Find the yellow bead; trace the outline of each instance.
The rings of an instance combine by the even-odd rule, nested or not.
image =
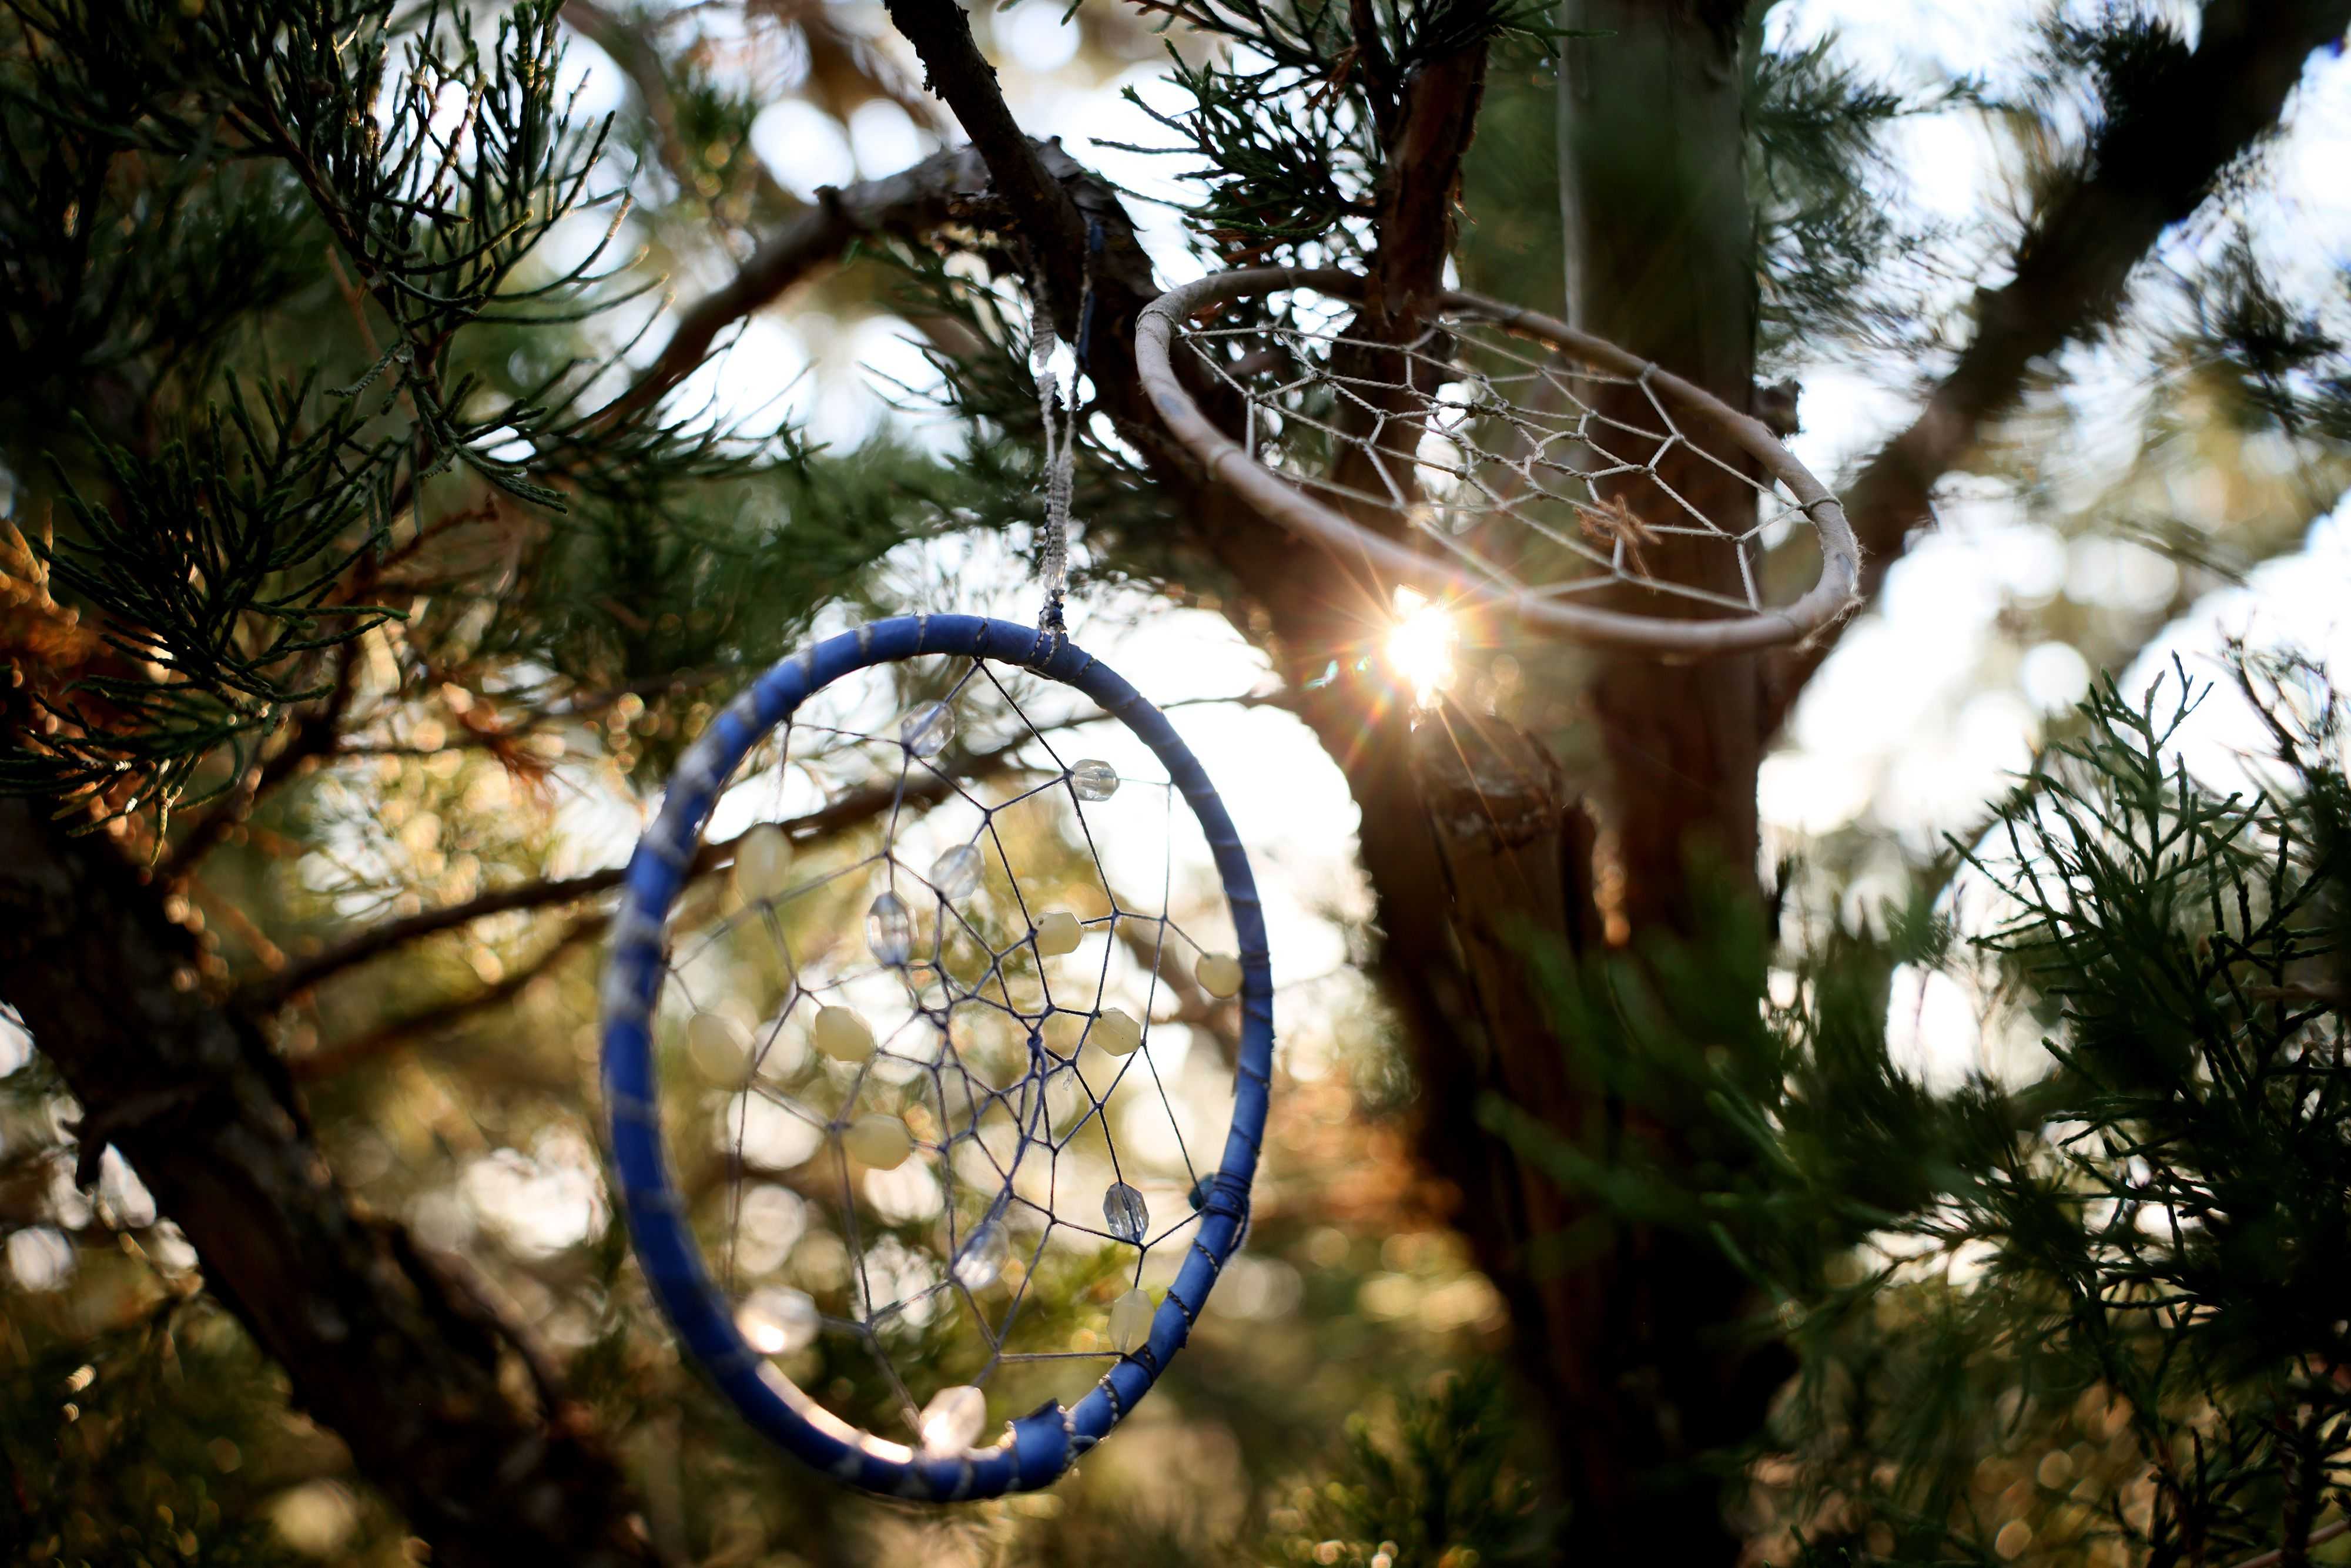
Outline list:
[[[843,1146],[851,1156],[865,1166],[881,1170],[893,1169],[904,1163],[914,1148],[912,1134],[902,1119],[889,1114],[872,1113],[859,1117],[842,1133]]]
[[[1137,1287],[1123,1294],[1112,1305],[1109,1321],[1109,1335],[1112,1347],[1122,1354],[1131,1353],[1147,1342],[1155,1308],[1147,1291]]]
[[[1229,998],[1240,989],[1244,977],[1242,967],[1238,958],[1225,954],[1202,954],[1195,964],[1195,977],[1203,989],[1214,998]]]
[[[1134,1052],[1142,1044],[1142,1030],[1136,1021],[1123,1010],[1113,1008],[1103,1009],[1094,1020],[1087,1035],[1088,1040],[1107,1054],[1122,1058]]]
[[[811,1038],[817,1049],[829,1057],[846,1061],[863,1061],[873,1053],[875,1047],[872,1030],[861,1015],[845,1007],[827,1006],[818,1011],[811,1029]]]
[[[770,823],[754,828],[737,843],[733,880],[737,894],[747,903],[769,902],[781,895],[789,883],[794,847],[782,829]]]
[[[1065,911],[1051,911],[1041,916],[1035,928],[1036,949],[1041,956],[1056,956],[1070,953],[1079,946],[1083,932],[1075,916]]]
[[[736,1018],[718,1011],[695,1012],[687,1023],[685,1034],[689,1053],[696,1068],[715,1082],[739,1082],[748,1068],[752,1052],[751,1032]]]

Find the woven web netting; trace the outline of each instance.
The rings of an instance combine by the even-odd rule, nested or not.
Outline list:
[[[1804,508],[1700,411],[1670,396],[1650,375],[1612,372],[1469,313],[1447,312],[1399,344],[1351,334],[1356,304],[1301,288],[1229,300],[1213,312],[1177,320],[1172,354],[1205,371],[1204,406],[1228,403],[1244,452],[1353,524],[1409,541],[1470,587],[1571,607],[1580,602],[1694,618],[1762,612],[1800,593],[1819,570],[1819,550],[1807,543],[1780,560],[1780,546],[1812,533]]]
[[[674,925],[656,1029],[679,1177],[713,1274],[746,1341],[837,1416],[880,1436],[943,1452],[967,1447],[1050,1396],[1071,1404],[1148,1331],[1152,1312],[1190,1244],[1230,1122],[1238,969],[1228,914],[1197,825],[1153,754],[1069,690],[1016,669],[965,658],[932,657],[867,670],[819,691],[739,768],[706,837],[736,843],[732,878],[688,897]]]

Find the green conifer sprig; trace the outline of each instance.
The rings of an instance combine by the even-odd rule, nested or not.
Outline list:
[[[427,502],[432,482],[454,471],[537,512],[594,503],[607,522],[692,505],[684,491],[804,460],[789,437],[623,395],[631,341],[601,342],[583,325],[660,286],[610,256],[627,210],[624,172],[610,169],[608,121],[582,122],[559,80],[557,5],[518,5],[486,30],[441,0],[399,13],[389,0],[104,5],[26,0],[8,8],[16,36],[0,106],[0,166],[26,176],[0,204],[0,229],[35,242],[11,259],[13,343],[45,355],[27,380],[63,390],[64,417],[19,404],[10,417],[49,442],[57,483],[44,553],[56,591],[95,618],[121,663],[36,692],[0,762],[0,789],[165,810],[178,799],[235,786],[290,712],[330,690],[325,654],[401,611],[371,586],[404,527],[408,549],[489,517],[462,497]],[[347,371],[280,382],[245,344],[302,322],[366,356]],[[551,267],[535,259],[558,226],[587,221],[602,230]],[[324,264],[287,270],[305,249]]]
[[[2351,1418],[2343,1302],[2351,1283],[2351,1098],[2337,1064],[2351,1041],[2351,830],[2342,703],[2307,664],[2240,657],[2240,692],[2266,719],[2276,754],[2264,787],[2216,790],[2180,759],[2184,724],[2206,697],[2179,668],[2134,701],[2105,682],[1982,833],[1922,871],[1919,900],[1884,923],[1775,956],[1761,924],[1727,899],[1699,937],[1575,964],[1544,950],[1560,1031],[1593,1101],[1638,1108],[1635,1124],[1680,1128],[1670,1151],[1622,1126],[1565,1138],[1496,1098],[1486,1120],[1606,1222],[1710,1235],[1757,1285],[1757,1333],[1790,1336],[1803,1360],[1777,1426],[1807,1481],[1783,1499],[1808,1561],[1997,1561],[1994,1537],[2015,1523],[2065,1562],[2106,1541],[2149,1563],[2237,1561],[2343,1503]],[[1938,1091],[1891,1054],[1886,1020],[1896,971],[1930,972],[1973,951],[2004,977],[2006,1006],[2043,1027],[2046,1072],[2012,1083],[1977,1074]],[[1985,1507],[1983,1466],[2022,1468],[2087,1437],[2086,1479],[2033,1504]],[[1576,1255],[1573,1231],[1547,1242],[1562,1261]]]
[[[103,637],[128,663],[123,672],[83,675],[49,711],[62,724],[35,749],[0,753],[0,787],[91,791],[136,768],[164,796],[181,795],[193,771],[221,746],[241,748],[230,779],[243,771],[242,737],[271,727],[287,706],[323,695],[316,668],[301,656],[348,640],[397,612],[377,605],[336,601],[346,575],[389,530],[398,451],[360,441],[355,413],[305,427],[315,379],[247,391],[234,380],[206,422],[144,459],[89,432],[109,485],[103,502],[61,475],[62,498],[73,525],[47,553],[53,580],[69,593],[106,607]]]
[[[1190,107],[1173,114],[1155,109],[1130,89],[1128,100],[1180,138],[1176,146],[1127,146],[1131,152],[1196,155],[1207,190],[1189,215],[1193,225],[1228,266],[1279,260],[1303,246],[1322,264],[1361,255],[1374,242],[1367,227],[1390,134],[1403,111],[1408,84],[1425,66],[1467,48],[1510,42],[1547,48],[1558,36],[1547,6],[1520,0],[1453,0],[1424,6],[1396,3],[1269,5],[1260,0],[1153,0],[1140,8],[1226,44],[1217,55],[1195,64],[1170,47],[1170,78],[1191,99]]]
[[[1832,35],[1793,47],[1755,49],[1748,88],[1749,188],[1756,217],[1762,351],[1767,355],[1815,353],[1823,343],[1917,342],[1932,320],[1925,303],[1930,279],[1916,271],[1911,257],[1948,253],[1952,235],[1944,227],[1906,213],[1901,175],[1887,145],[1891,131],[1907,120],[1983,100],[1981,85],[1964,78],[1921,96],[1900,93],[1873,80],[1846,60]]]

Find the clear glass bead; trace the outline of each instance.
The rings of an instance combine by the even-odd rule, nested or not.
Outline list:
[[[974,1447],[986,1422],[986,1402],[983,1391],[973,1385],[956,1385],[942,1389],[925,1405],[918,1419],[922,1452],[928,1458],[951,1458]]]
[[[1111,1056],[1123,1057],[1134,1051],[1142,1043],[1141,1029],[1135,1020],[1122,1009],[1113,1008],[1104,1009],[1096,1017],[1087,1033],[1088,1041]]]
[[[982,881],[984,863],[981,852],[975,844],[963,844],[950,848],[939,855],[931,867],[928,879],[941,898],[951,903],[966,898],[977,890]]]
[[[914,950],[914,925],[912,915],[904,901],[893,892],[885,892],[875,898],[869,909],[866,925],[869,946],[876,960],[893,967],[906,965]]]
[[[738,895],[747,903],[770,903],[786,892],[793,859],[793,845],[782,829],[773,824],[764,824],[749,831],[737,844],[733,880]]]
[[[899,731],[902,742],[908,752],[918,758],[933,758],[943,752],[953,738],[956,724],[952,709],[945,703],[934,702],[913,710],[901,722]]]
[[[1071,786],[1078,798],[1085,801],[1099,801],[1110,799],[1117,790],[1121,782],[1120,777],[1108,762],[1098,759],[1085,759],[1075,763],[1071,771]]]
[[[1108,1186],[1103,1202],[1103,1211],[1107,1227],[1111,1234],[1122,1240],[1140,1245],[1148,1229],[1148,1208],[1143,1195],[1134,1187],[1122,1182]]]
[[[821,1322],[814,1301],[800,1291],[768,1287],[750,1293],[738,1307],[735,1320],[738,1331],[754,1350],[764,1355],[789,1354],[814,1342]]]
[[[954,1261],[953,1273],[956,1282],[967,1291],[976,1291],[986,1289],[999,1278],[1009,1253],[1008,1242],[1001,1224],[992,1220],[984,1222],[967,1235]]]
[[[1137,1287],[1123,1294],[1113,1304],[1110,1314],[1109,1335],[1113,1348],[1122,1354],[1130,1354],[1147,1342],[1155,1308],[1147,1291]]]
[[[1244,980],[1243,969],[1238,958],[1227,954],[1202,954],[1195,964],[1195,978],[1204,990],[1215,998],[1228,998],[1238,991]]]

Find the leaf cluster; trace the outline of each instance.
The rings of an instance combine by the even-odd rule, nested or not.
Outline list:
[[[2225,374],[2242,393],[2235,406],[2247,424],[2341,444],[2351,442],[2351,346],[2342,317],[2351,310],[2351,276],[2341,278],[2332,312],[2287,299],[2256,254],[2249,235],[2237,232],[2208,275],[2195,280],[2189,293],[2203,365]]]

